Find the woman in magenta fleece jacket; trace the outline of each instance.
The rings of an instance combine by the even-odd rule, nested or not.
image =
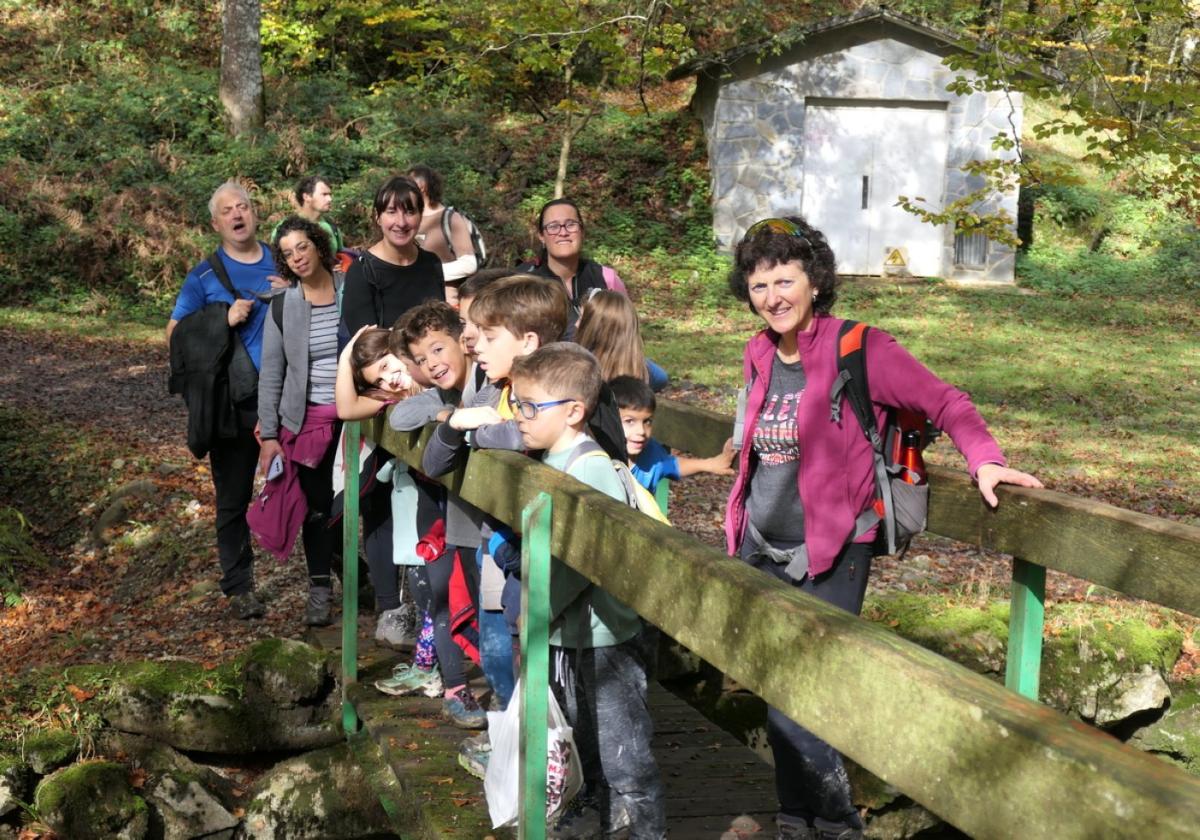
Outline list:
[[[860,613],[871,564],[874,529],[851,541],[857,516],[869,507],[874,497],[873,452],[852,411],[844,404],[840,423],[831,419],[829,396],[837,371],[837,340],[842,320],[829,315],[836,296],[835,258],[823,235],[798,217],[765,220],[751,227],[737,248],[729,287],[763,319],[766,327],[748,341],[743,358],[747,393],[739,472],[728,501],[725,524],[728,551],[766,573],[856,615]],[[1041,487],[1037,478],[1010,468],[969,397],[936,377],[885,332],[872,329],[867,333],[865,358],[878,423],[888,406],[920,412],[948,434],[965,459],[984,499],[994,507],[997,483]],[[852,803],[846,774],[837,751],[772,707],[768,713],[768,736],[774,755],[779,800],[776,838],[861,838],[862,823]]]

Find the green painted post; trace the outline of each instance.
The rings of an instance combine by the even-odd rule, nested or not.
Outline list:
[[[547,731],[549,678],[549,599],[551,518],[552,496],[542,491],[522,512],[522,586],[520,642],[521,650],[520,745],[520,803],[518,837],[522,840],[544,840],[546,836]]]
[[[1046,568],[1014,557],[1013,562],[1009,633],[1005,683],[1008,688],[1034,701],[1038,699],[1043,632]]]
[[[664,515],[668,515],[668,510],[670,490],[670,480],[662,479],[655,488],[655,497],[659,507]]]
[[[357,420],[344,423],[345,450],[343,454],[344,480],[343,509],[343,568],[342,577],[343,599],[342,630],[342,718],[344,730],[347,736],[355,734],[359,727],[357,713],[349,697],[349,687],[357,681],[358,550],[359,534],[359,452],[362,428]]]

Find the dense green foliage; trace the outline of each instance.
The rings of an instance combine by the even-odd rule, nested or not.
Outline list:
[[[508,264],[531,252],[531,215],[553,192],[563,127],[548,109],[579,110],[554,98],[564,93],[551,58],[570,47],[595,117],[575,139],[566,191],[583,201],[593,251],[654,282],[640,284],[653,304],[681,301],[704,308],[724,305],[724,259],[712,252],[707,168],[702,132],[685,108],[689,83],[651,85],[673,57],[681,58],[842,10],[834,4],[797,14],[772,0],[710,8],[697,0],[653,19],[656,35],[617,26],[604,43],[546,36],[516,55],[501,42],[472,73],[454,70],[470,45],[454,22],[471,4],[357,5],[325,0],[264,4],[268,129],[251,142],[226,138],[216,92],[218,13],[196,0],[144,4],[2,0],[0,4],[0,70],[4,107],[0,112],[0,158],[10,162],[0,174],[0,280],[8,300],[88,313],[138,303],[161,314],[187,269],[212,245],[204,204],[214,186],[233,174],[253,185],[261,214],[269,225],[288,212],[290,187],[301,174],[321,171],[336,185],[334,216],[354,245],[370,240],[369,198],[385,174],[426,161],[446,173],[449,201],[467,210],[484,229],[496,264]],[[1165,192],[1146,167],[1171,168],[1166,157],[1126,173],[1079,160],[1098,151],[1071,132],[1066,139],[1029,139],[1026,158],[1068,176],[1033,187],[1036,234],[1019,267],[1024,281],[1041,290],[1074,293],[1190,293],[1197,285],[1197,233],[1183,194]],[[623,43],[654,57],[641,75],[614,63]],[[920,10],[944,22],[978,26],[969,11],[948,5]],[[495,20],[486,34],[500,39],[513,21]],[[1046,110],[1025,122],[1038,126],[1060,118]],[[566,26],[565,19],[546,17],[546,28]]]

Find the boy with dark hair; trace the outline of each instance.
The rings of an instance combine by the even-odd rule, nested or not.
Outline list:
[[[720,454],[707,458],[693,458],[676,456],[651,437],[656,403],[655,393],[643,380],[627,376],[621,376],[610,380],[609,385],[617,402],[629,458],[630,470],[639,483],[654,494],[660,481],[666,479],[677,481],[684,477],[702,472],[717,475],[733,475],[732,462],[733,456],[732,439],[727,440]]]
[[[460,563],[460,558],[468,552],[473,555],[479,537],[474,531],[475,546],[470,544],[471,530],[463,541],[457,533],[447,533],[442,552],[423,566],[424,578],[417,572],[417,590],[426,592],[425,605],[432,619],[437,666],[400,666],[389,679],[377,682],[375,686],[386,693],[398,695],[429,691],[439,683],[443,685],[443,716],[461,728],[476,729],[486,726],[486,716],[467,684],[462,650],[453,638],[451,607],[451,582],[459,562],[468,590],[478,590],[476,563]],[[457,312],[444,301],[430,301],[413,308],[400,319],[388,340],[393,354],[408,357],[433,386],[395,405],[388,421],[397,430],[414,430],[433,420],[447,418],[459,403],[468,378],[469,363],[460,341],[462,326]],[[418,501],[417,521],[427,524],[438,518],[437,512],[429,509],[433,500],[426,495],[415,494]],[[412,519],[412,510],[393,512],[397,530]],[[416,544],[412,534],[403,537],[404,543]],[[423,537],[427,527],[418,527],[416,536]]]
[[[551,657],[559,666],[550,683],[573,729],[584,770],[587,804],[574,805],[547,836],[560,838],[602,836],[628,827],[634,840],[665,837],[665,808],[662,783],[650,747],[653,727],[646,701],[646,668],[637,639],[643,625],[636,612],[556,558],[552,560],[550,585]],[[542,462],[624,503],[626,494],[608,456],[599,450],[586,432],[588,417],[595,408],[602,384],[599,365],[589,352],[574,343],[552,343],[512,362],[510,399],[525,448],[543,451]]]

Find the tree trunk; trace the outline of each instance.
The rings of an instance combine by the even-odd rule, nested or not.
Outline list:
[[[263,126],[265,109],[260,36],[261,9],[259,0],[224,0],[222,25],[220,99],[225,110],[229,131],[235,137],[255,132]]]
[[[565,117],[554,189],[554,199],[563,197],[572,143],[575,132],[573,125],[574,121],[572,112],[568,111]],[[564,74],[566,97],[569,101],[573,92],[573,64],[568,61]]]

